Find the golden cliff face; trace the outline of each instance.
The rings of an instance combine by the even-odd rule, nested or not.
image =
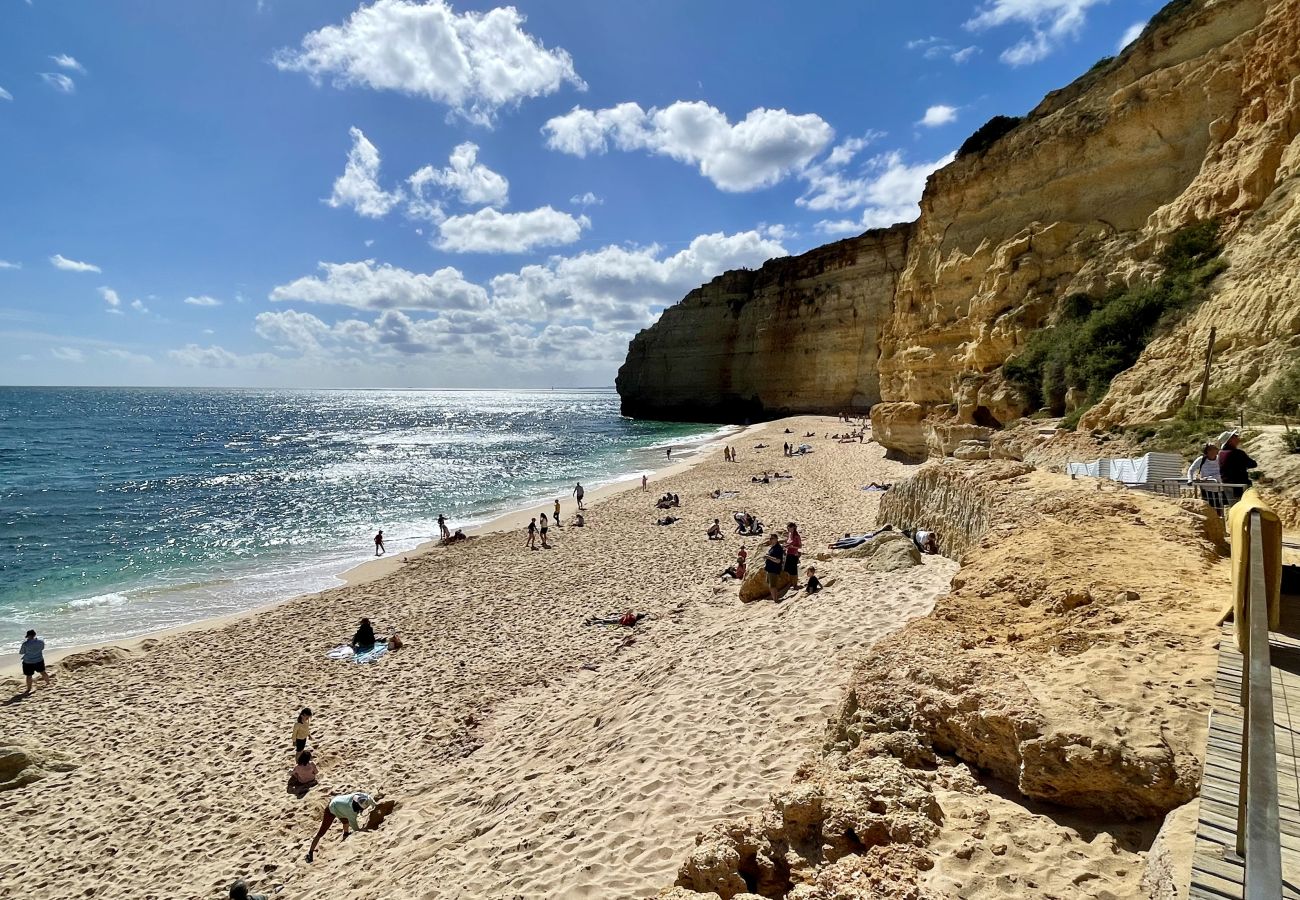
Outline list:
[[[1033,410],[1001,379],[1000,368],[1038,328],[1052,324],[1063,299],[1077,292],[1094,294],[1152,278],[1167,238],[1184,224],[1218,218],[1230,269],[1213,284],[1211,299],[1154,341],[1081,422],[1085,428],[1155,420],[1172,414],[1198,386],[1210,327],[1217,328],[1214,382],[1268,380],[1300,346],[1300,12],[1300,0],[1175,0],[1123,54],[1049,96],[1015,128],[983,150],[967,154],[930,177],[918,221],[769,264],[757,273],[729,273],[693,293],[634,340],[617,382],[628,414],[737,421],[789,412],[827,412],[882,401],[871,410],[877,441],[909,455],[946,454]]]
[[[1265,377],[1278,370],[1284,350],[1295,348],[1300,315],[1295,229],[1300,211],[1294,195],[1300,121],[1300,0],[1200,0],[1168,14],[1121,57],[1044,100],[1025,122],[982,154],[962,158],[931,177],[889,323],[884,327],[879,365],[883,404],[872,411],[878,441],[912,455],[951,453],[961,439],[987,437],[990,429],[1031,411],[999,375],[1000,366],[1020,349],[1033,330],[1050,323],[1060,300],[1075,292],[1095,293],[1150,275],[1163,240],[1180,226],[1206,218],[1222,219],[1230,268],[1207,303],[1167,335],[1157,339],[1082,422],[1085,427],[1156,419],[1178,410],[1199,378],[1210,325],[1219,327],[1215,380]]]
[[[731,271],[694,291],[633,340],[616,382],[625,414],[639,417],[740,422],[799,412],[837,412],[850,409],[864,410],[881,399],[875,365],[880,325],[887,318],[897,280],[905,261],[908,226],[898,226],[823,246],[801,256],[772,260],[756,271]]]

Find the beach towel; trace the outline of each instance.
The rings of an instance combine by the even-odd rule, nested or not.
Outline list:
[[[327,652],[327,657],[334,660],[350,660],[356,663],[365,663],[372,662],[387,653],[388,647],[387,642],[379,642],[370,650],[359,653],[354,651],[350,645],[342,645]]]

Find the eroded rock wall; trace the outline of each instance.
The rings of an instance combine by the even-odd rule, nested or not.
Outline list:
[[[740,423],[797,412],[863,411],[880,399],[877,363],[880,325],[888,318],[897,279],[904,266],[909,226],[898,226],[821,247],[800,256],[772,260],[756,271],[730,271],[687,295],[684,300],[666,310],[658,322],[635,337],[616,381],[625,414],[638,417]]]

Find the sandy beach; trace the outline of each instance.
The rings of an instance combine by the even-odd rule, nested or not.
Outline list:
[[[280,897],[643,897],[667,885],[701,828],[760,807],[816,743],[844,688],[853,657],[880,637],[928,610],[957,567],[941,557],[900,575],[838,577],[834,560],[818,566],[832,587],[818,596],[742,606],[735,585],[717,580],[742,540],[706,541],[707,524],[746,508],[770,524],[799,521],[807,560],[832,537],[874,524],[879,495],[859,490],[870,481],[894,481],[908,471],[874,444],[839,444],[819,437],[840,427],[832,418],[802,417],[769,424],[733,440],[740,462],[724,463],[719,450],[640,489],[613,492],[589,509],[586,528],[552,530],[553,550],[529,552],[518,529],[415,555],[379,576],[232,620],[149,639],[130,651],[98,650],[65,658],[54,685],[3,708],[5,744],[16,744],[50,774],[7,793],[9,833],[0,856],[0,897],[133,897],[218,896],[236,875]],[[358,788],[396,803],[381,826],[342,843],[337,826],[310,865],[304,856],[329,795]],[[329,660],[324,653],[349,638],[362,615],[403,634],[408,647],[367,666]],[[311,705],[321,784],[302,801],[286,793],[294,714]],[[648,615],[635,629],[583,625],[584,619],[632,608]],[[681,495],[680,523],[659,528],[654,501],[666,489]],[[814,454],[786,460],[780,443],[812,430]],[[787,468],[796,478],[765,485],[749,483],[751,474]],[[709,499],[713,489],[739,491],[735,499]]]

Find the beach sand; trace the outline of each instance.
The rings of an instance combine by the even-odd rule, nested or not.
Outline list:
[[[644,897],[667,885],[699,830],[760,807],[816,745],[844,689],[852,659],[881,636],[928,610],[957,567],[938,556],[905,573],[839,579],[820,595],[742,606],[735,585],[716,579],[742,542],[729,525],[731,511],[746,508],[771,525],[797,519],[805,538],[805,562],[841,532],[871,528],[880,496],[858,486],[901,478],[911,467],[885,460],[878,444],[842,445],[819,437],[840,427],[832,418],[798,417],[732,438],[740,462],[723,463],[720,450],[640,489],[611,493],[589,508],[586,528],[552,530],[553,550],[529,552],[518,529],[407,557],[381,577],[295,600],[236,619],[144,641],[130,652],[105,649],[68,656],[54,685],[0,708],[4,738],[38,758],[54,753],[76,767],[4,793],[6,838],[0,850],[0,897],[218,897],[236,875],[276,897]],[[396,803],[380,827],[341,842],[337,825],[309,865],[304,855],[329,795],[360,788]],[[285,793],[294,715],[303,704],[316,710],[313,745],[323,784],[301,801]],[[348,640],[362,615],[403,634],[408,647],[367,666],[328,660],[325,651]],[[583,625],[584,618],[631,609],[649,614],[635,629]],[[681,495],[680,523],[658,528],[654,500],[666,489]],[[813,455],[786,460],[780,443],[816,429]],[[751,485],[750,475],[775,466],[794,473],[794,480]],[[707,542],[703,531],[715,516],[725,524],[726,541]],[[736,500],[711,500],[713,488],[739,490]],[[837,579],[836,561],[817,564],[824,580]],[[6,697],[19,687],[11,678],[0,685]],[[759,538],[745,538],[753,561]]]

